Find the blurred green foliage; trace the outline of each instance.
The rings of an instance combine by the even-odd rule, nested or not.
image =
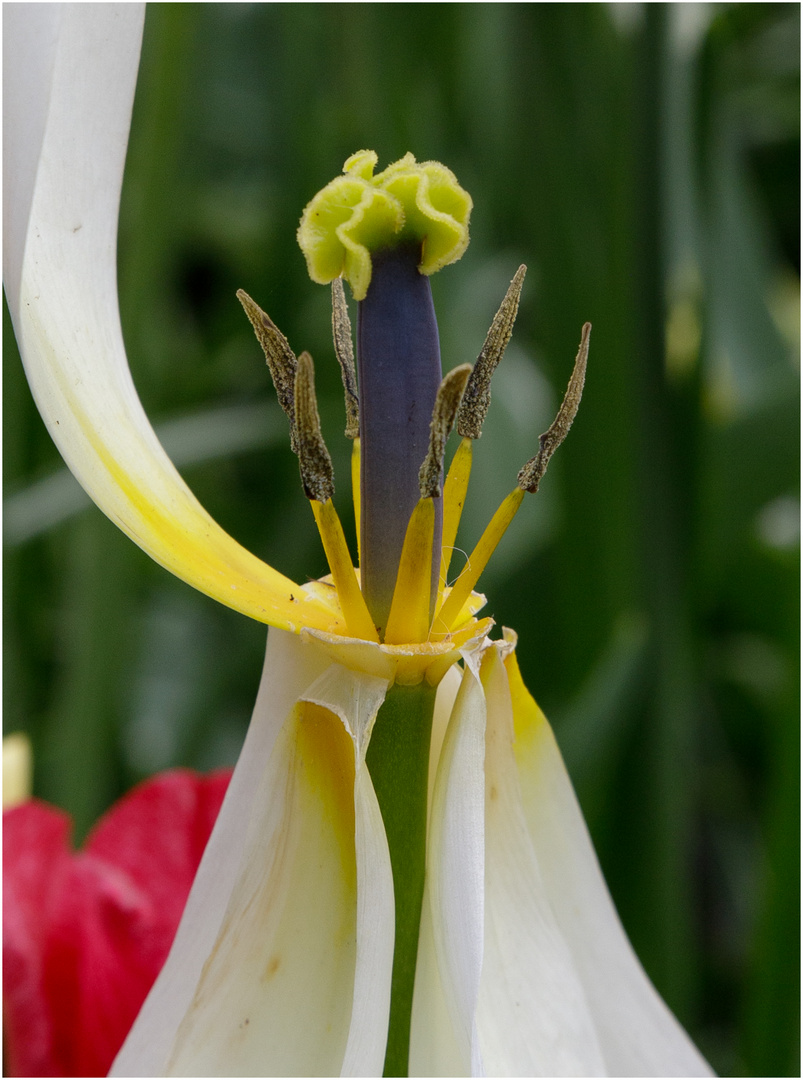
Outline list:
[[[341,483],[336,502],[351,521],[341,395],[329,334],[328,290],[310,284],[293,236],[303,205],[355,149],[375,148],[383,165],[409,151],[446,162],[475,197],[472,244],[462,262],[433,279],[446,368],[473,359],[508,281],[521,260],[530,267],[514,341],[498,374],[458,544],[469,549],[544,430],[567,379],[583,321],[594,323],[587,389],[578,419],[537,497],[528,501],[482,582],[496,620],[519,630],[522,672],[556,727],[622,918],[654,982],[721,1073],[799,1075],[799,508],[798,493],[799,203],[799,10],[797,5],[400,4],[164,5],[149,9],[121,216],[119,262],[122,315],[133,375],[149,414],[202,503],[247,547],[298,580],[319,576],[325,563],[260,353],[233,293],[243,286],[269,311],[296,348],[315,355],[324,426]],[[28,394],[5,318],[5,724],[33,736],[36,792],[73,812],[79,839],[112,799],[147,773],[177,764],[206,768],[235,759],[258,683],[266,630],[172,580],[88,504],[61,465]]]

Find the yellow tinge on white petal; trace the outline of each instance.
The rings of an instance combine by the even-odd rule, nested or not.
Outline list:
[[[364,759],[373,724],[387,689],[387,681],[328,662],[318,647],[272,628],[259,697],[246,744],[210,841],[213,857],[205,856],[169,959],[114,1067],[115,1075],[380,1075],[385,1050],[394,941],[394,911],[391,866],[382,819]],[[278,717],[288,703],[288,686],[294,700],[276,732]]]
[[[116,283],[116,236],[119,201],[143,20],[141,5],[52,5],[48,27],[53,64],[33,67],[29,78],[47,82],[46,88],[33,84],[30,93],[42,104],[40,132],[27,130],[25,113],[14,113],[5,127],[6,152],[12,162],[26,161],[26,142],[41,134],[36,171],[20,167],[6,196],[6,219],[14,223],[4,264],[11,315],[29,382],[49,431],[74,474],[105,513],[156,561],[215,599],[258,620],[293,630],[304,624],[336,632],[341,626],[313,598],[300,596],[295,584],[246,551],[222,530],[201,507],[163,451],[142,409],[129,371],[119,319]],[[5,48],[15,50],[15,33],[23,50],[39,24],[13,18]]]
[[[480,672],[487,703],[485,778],[485,933],[483,966],[477,1018],[483,1061],[488,1075],[565,1076],[605,1076],[606,1069],[597,1033],[580,976],[551,906],[548,885],[528,833],[513,750],[513,715],[506,671],[500,658],[500,646],[494,646],[486,652]]]
[[[345,1052],[351,1013],[351,997],[356,957],[356,867],[354,845],[354,755],[352,743],[338,718],[318,706],[299,702],[282,730],[260,789],[266,808],[252,817],[243,865],[222,927],[168,1061],[166,1075],[337,1075]]]
[[[630,945],[612,902],[577,800],[549,723],[523,684],[513,652],[505,659],[515,731],[515,757],[520,783],[522,807],[533,848],[542,871],[547,895],[561,933],[571,952],[573,963],[581,979],[609,1074],[621,1076],[709,1076],[711,1069],[653,987]]]
[[[256,814],[268,814],[270,800],[265,799],[260,785],[281,729],[303,693],[327,670],[331,661],[317,650],[304,646],[296,635],[270,628],[260,687],[244,744],[197,873],[169,955],[114,1064],[112,1076],[163,1076],[180,1024],[193,999],[206,962],[214,949],[244,856],[249,823]]]
[[[389,850],[381,813],[371,778],[365,764],[365,756],[375,720],[388,688],[388,681],[334,664],[305,693],[304,699],[337,715],[353,740],[355,759],[354,807],[355,817],[354,839],[357,871],[356,957],[351,1018],[346,1049],[340,1072],[342,1076],[369,1076],[381,1073],[387,1038],[395,933],[393,884]]]

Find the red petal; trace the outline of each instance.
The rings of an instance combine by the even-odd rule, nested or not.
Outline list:
[[[67,814],[36,801],[31,801],[3,813],[3,959],[5,1068],[9,1075],[46,1076],[58,1075],[58,1067],[52,1055],[50,1014],[44,991],[44,959],[51,926],[57,910],[71,862],[68,845],[70,822]]]
[[[228,770],[203,778],[184,770],[163,774],[137,787],[107,813],[91,834],[83,852],[72,856],[67,849],[67,818],[43,804],[30,803],[5,814],[4,871],[6,875],[4,922],[5,1012],[9,1075],[105,1075],[168,953],[200,858],[221,804],[230,775]]]

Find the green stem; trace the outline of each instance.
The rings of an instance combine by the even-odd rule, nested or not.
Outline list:
[[[430,737],[436,690],[423,683],[413,687],[396,685],[391,688],[377,718],[366,759],[382,814],[389,846],[395,897],[395,940],[389,1025],[384,1071],[385,1076],[404,1077],[408,1075],[410,1025],[425,874],[428,777]]]

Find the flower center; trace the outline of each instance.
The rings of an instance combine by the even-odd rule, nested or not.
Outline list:
[[[472,441],[480,436],[490,400],[490,380],[510,340],[526,270],[520,266],[493,321],[475,365],[455,368],[442,380],[438,331],[427,274],[463,254],[471,202],[448,170],[436,163],[417,164],[410,154],[375,177],[376,154],[364,150],[347,161],[343,175],[322,190],[306,207],[298,235],[314,280],[332,282],[334,344],[343,375],[347,417],[346,435],[354,440],[352,479],[360,570],[356,571],[332,498],[335,489],[331,461],[321,433],[311,357],[306,352],[297,357],[269,317],[242,291],[238,293],[264,350],[280,403],[290,422],[291,446],[298,456],[303,487],[310,500],[349,635],[371,643],[395,646],[448,641],[472,620],[478,605],[471,595],[486,564],[522,502],[525,491],[536,492],[552,453],[564,438],[577,410],[584,381],[590,326],[586,324],[568,391],[554,424],[540,437],[539,453],[520,470],[516,487],[503,501],[450,590],[446,583],[471,469]],[[353,359],[352,334],[341,274],[349,280],[358,303],[357,374]],[[442,486],[445,443],[455,421],[463,438]]]
[[[321,434],[311,357],[304,352],[297,358],[272,322],[245,293],[238,294],[263,346],[280,402],[290,421],[291,442],[321,537],[351,641],[311,630],[303,631],[341,663],[361,666],[388,679],[388,691],[373,728],[365,759],[384,823],[394,883],[395,937],[384,1075],[407,1076],[411,1015],[426,864],[427,802],[430,737],[437,682],[471,640],[484,638],[493,622],[473,619],[482,599],[471,591],[527,492],[536,491],[550,457],[570,427],[582,392],[590,326],[586,325],[570,386],[554,424],[541,436],[539,452],[519,473],[517,485],[501,504],[451,589],[445,584],[470,474],[473,439],[479,438],[490,401],[490,379],[510,339],[524,277],[524,266],[517,272],[495,318],[476,364],[456,367],[442,379],[437,325],[427,275],[459,257],[467,245],[471,201],[449,170],[433,162],[418,165],[410,154],[375,177],[376,154],[364,150],[347,160],[343,174],[314,197],[305,210],[297,235],[314,281],[332,282],[334,342],[346,392],[347,436],[353,438],[352,473],[360,568],[356,572],[332,498],[334,490],[331,460]],[[341,278],[349,281],[358,309],[356,378],[348,312]],[[463,438],[443,484],[444,446],[455,422]]]

